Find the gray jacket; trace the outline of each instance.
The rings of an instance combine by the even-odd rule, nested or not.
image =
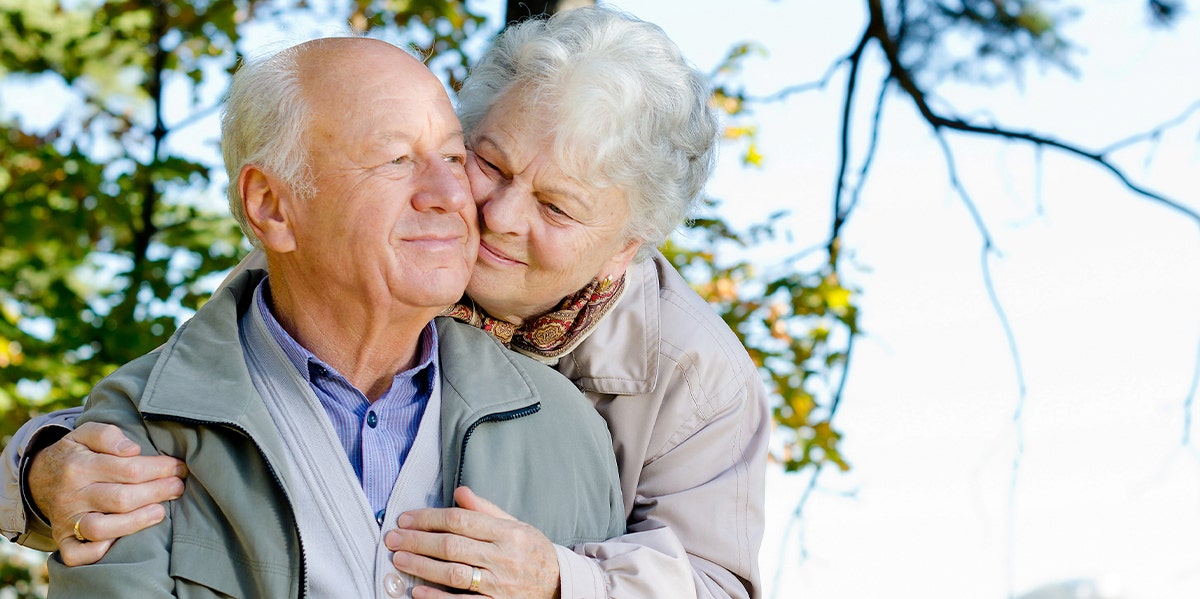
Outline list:
[[[122,367],[94,388],[80,422],[92,420],[117,424],[148,453],[170,454],[187,462],[191,473],[182,498],[171,502],[164,522],[118,541],[99,564],[67,568],[56,558],[50,559],[51,597],[182,596],[294,597],[304,595],[304,555],[289,500],[283,448],[276,428],[249,378],[238,334],[238,321],[263,273],[255,270],[241,274],[173,335],[163,347]],[[624,513],[611,442],[604,422],[569,381],[543,366],[506,350],[481,331],[441,318],[438,324],[442,383],[441,435],[444,503],[451,506],[454,486],[463,483],[521,520],[538,527],[556,544],[570,545],[609,538],[624,532]]]

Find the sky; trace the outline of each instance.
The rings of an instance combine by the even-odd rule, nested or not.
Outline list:
[[[1012,325],[1026,388],[1024,400],[1001,323],[988,299],[980,264],[981,236],[950,187],[941,150],[909,106],[896,96],[886,110],[881,145],[860,206],[844,233],[852,261],[845,277],[861,291],[863,337],[856,346],[850,378],[836,421],[851,472],[824,472],[798,526],[787,522],[808,477],[771,471],[768,479],[769,517],[763,552],[764,576],[774,597],[1051,597],[1161,599],[1200,597],[1200,457],[1195,437],[1184,447],[1185,409],[1200,346],[1200,231],[1196,223],[1127,192],[1106,171],[1060,154],[1044,152],[1040,170],[1034,153],[1021,145],[950,135],[960,176],[982,213],[1000,256],[990,261],[996,292]],[[1200,15],[1190,14],[1172,31],[1147,28],[1142,1],[1095,1],[1064,31],[1084,50],[1075,56],[1079,77],[1036,68],[1027,71],[1021,89],[947,86],[939,94],[962,115],[1044,132],[1097,149],[1181,114],[1200,97]],[[861,2],[748,1],[737,3],[692,0],[616,4],[665,29],[693,62],[706,71],[736,42],[756,39],[768,52],[746,64],[747,91],[758,96],[821,77],[830,62],[850,51],[864,23]],[[783,226],[799,248],[819,243],[828,228],[837,123],[845,79],[838,75],[827,89],[756,110],[766,167],[747,171],[728,149],[708,192],[725,200],[723,214],[747,224],[781,207],[791,211]],[[1130,177],[1199,211],[1200,113],[1152,144],[1143,144],[1114,155]],[[1049,584],[1072,589],[1073,594],[1047,595]],[[879,81],[877,64],[863,81]]]
[[[1003,329],[987,295],[980,264],[981,235],[948,182],[945,162],[928,129],[901,98],[893,97],[885,114],[880,148],[860,205],[844,232],[848,259],[842,279],[858,289],[864,335],[856,344],[850,379],[836,420],[850,472],[824,472],[799,524],[788,523],[808,476],[768,472],[768,520],[762,563],[769,598],[982,598],[1169,599],[1200,596],[1200,426],[1184,447],[1185,409],[1200,348],[1200,230],[1194,222],[1128,192],[1098,167],[1048,151],[1039,163],[1027,146],[949,135],[961,177],[984,218],[999,255],[990,261],[995,288],[1015,335],[1026,392],[1023,396]],[[1095,149],[1168,120],[1200,99],[1200,14],[1187,15],[1174,30],[1154,31],[1146,26],[1142,0],[1095,0],[1065,31],[1083,50],[1074,57],[1079,77],[1033,67],[1019,86],[938,88],[943,100],[963,115],[1044,132]],[[732,44],[755,39],[766,53],[747,60],[742,79],[754,96],[816,79],[854,44],[863,26],[862,3],[806,0],[628,0],[612,3],[663,27],[698,68],[712,70]],[[793,250],[820,243],[827,233],[843,79],[838,75],[826,89],[755,109],[765,168],[743,169],[736,148],[726,147],[708,193],[723,200],[720,214],[736,225],[753,225],[778,209],[790,211],[781,224]],[[1200,113],[1151,144],[1140,144],[1115,155],[1133,179],[1199,210]],[[18,94],[0,88],[0,102],[10,111],[64,96],[53,88]],[[1043,586],[1079,581],[1072,595],[1035,594]],[[862,78],[873,85],[881,78],[876,56]],[[259,31],[262,46],[275,41]],[[767,268],[773,253],[759,254]]]

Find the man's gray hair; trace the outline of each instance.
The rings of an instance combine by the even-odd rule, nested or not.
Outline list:
[[[659,27],[608,7],[586,7],[560,12],[546,20],[529,21],[507,28],[483,57],[459,93],[459,115],[469,144],[490,107],[510,91],[519,94],[519,106],[528,114],[537,114],[552,131],[554,161],[569,175],[591,186],[620,188],[630,200],[631,215],[623,233],[642,243],[638,258],[643,258],[686,218],[700,196],[713,167],[719,130],[716,115],[708,104],[710,92],[704,77],[682,57],[678,48]]]
[[[230,210],[248,239],[256,246],[262,246],[254,233],[244,209],[238,183],[239,175],[244,166],[253,164],[281,180],[301,200],[309,200],[315,193],[305,136],[310,116],[302,93],[296,45],[268,56],[245,60],[233,77],[221,114],[221,148],[229,181],[227,192]]]

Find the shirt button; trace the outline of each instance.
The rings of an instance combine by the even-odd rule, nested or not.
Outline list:
[[[376,428],[378,420],[376,413],[374,411],[370,411],[367,416],[367,421],[366,419],[367,425],[371,428]]]
[[[404,597],[407,586],[398,573],[392,572],[384,576],[384,587],[388,596],[393,597]]]

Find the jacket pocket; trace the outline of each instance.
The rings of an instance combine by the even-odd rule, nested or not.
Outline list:
[[[172,539],[170,575],[176,582],[176,596],[181,597],[277,597],[286,595],[286,590],[292,588],[292,578],[287,563],[276,563],[252,558],[235,549],[213,539],[176,531]]]

